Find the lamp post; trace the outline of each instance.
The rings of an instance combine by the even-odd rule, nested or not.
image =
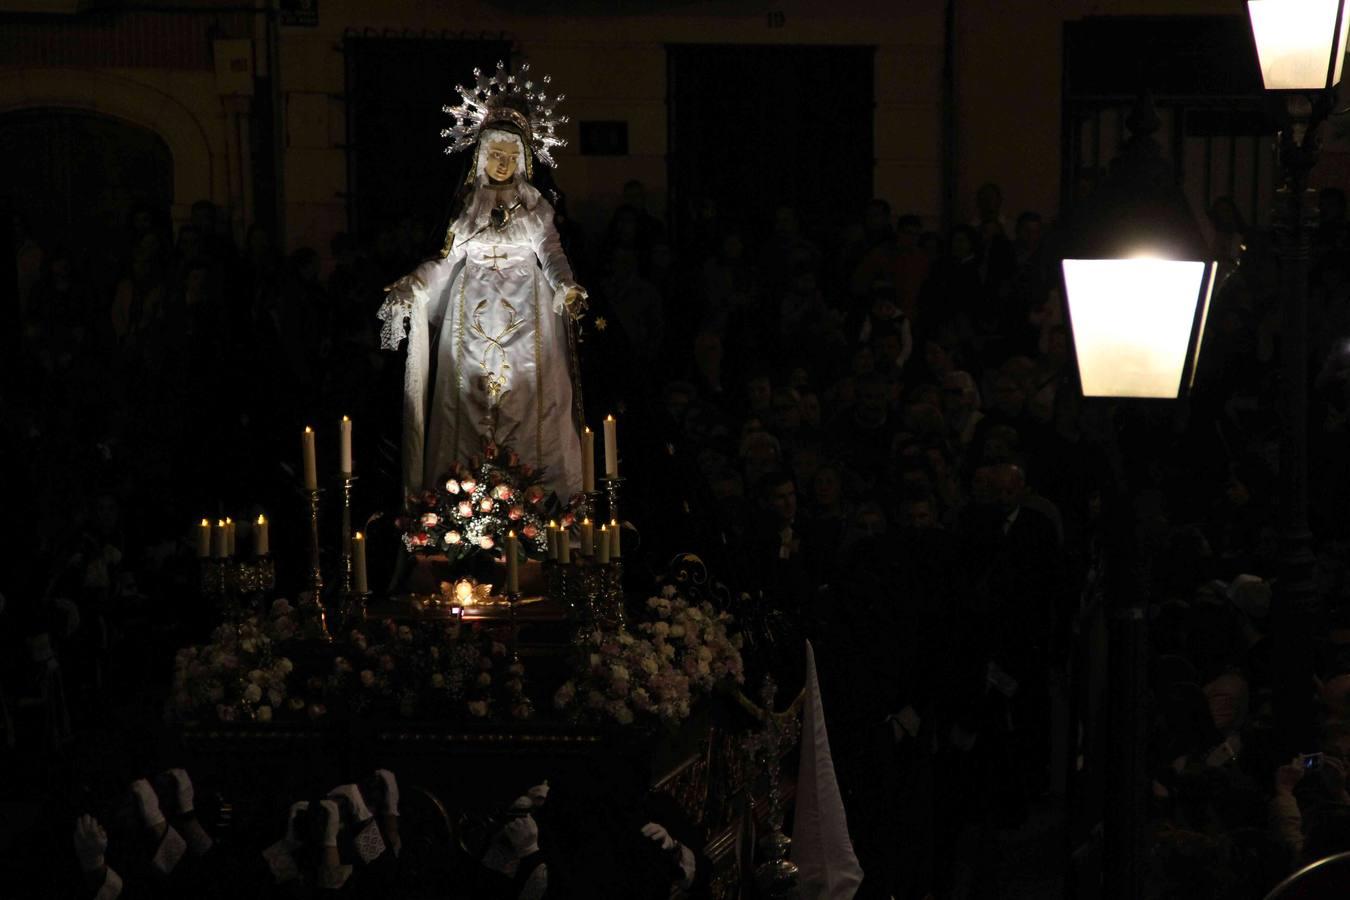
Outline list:
[[[1069,253],[1061,262],[1066,304],[1084,396],[1138,402],[1178,399],[1193,379],[1216,272],[1189,206],[1154,136],[1159,123],[1149,97],[1143,96],[1126,122],[1132,134],[1113,163],[1106,179],[1071,222]],[[1107,547],[1109,749],[1106,763],[1104,816],[1105,884],[1109,897],[1130,900],[1144,895],[1144,828],[1147,812],[1147,604],[1139,569],[1134,517],[1123,467],[1118,464],[1114,488],[1104,504]]]
[[[1249,0],[1247,7],[1265,90],[1284,104],[1278,151],[1282,183],[1276,194],[1273,222],[1280,265],[1282,318],[1281,347],[1284,389],[1280,519],[1281,553],[1272,618],[1275,728],[1287,752],[1298,752],[1310,740],[1314,717],[1312,646],[1321,612],[1313,580],[1314,559],[1307,519],[1308,365],[1307,297],[1310,238],[1317,222],[1315,194],[1308,188],[1308,177],[1318,158],[1318,129],[1335,104],[1346,48],[1346,0]]]

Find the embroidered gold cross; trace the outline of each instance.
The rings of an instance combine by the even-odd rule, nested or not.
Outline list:
[[[495,252],[496,248],[494,244],[493,249],[493,254],[483,257],[483,263],[492,260],[492,271],[500,271],[498,261],[509,257],[504,254],[498,256]]]

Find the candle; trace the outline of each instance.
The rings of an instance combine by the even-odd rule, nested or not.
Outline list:
[[[561,564],[570,564],[571,558],[570,531],[566,528],[560,526],[558,533],[557,539],[558,559]]]
[[[618,521],[611,519],[609,531],[611,542],[610,554],[612,559],[617,560],[621,558],[621,530]]]
[[[213,533],[213,556],[217,558],[223,558],[227,555],[226,550],[227,546],[226,541],[226,531],[225,520],[217,520],[215,529]]]
[[[352,439],[352,423],[349,417],[343,416],[340,425],[340,471],[344,477],[349,477],[353,474]]]
[[[607,478],[618,477],[618,463],[616,422],[612,414],[606,417],[604,424],[605,470]]]
[[[211,554],[211,525],[209,520],[203,518],[197,528],[197,556],[200,558],[208,558]]]
[[[368,593],[368,585],[365,546],[365,536],[359,531],[354,534],[353,541],[353,553],[355,588],[356,593],[361,594]]]
[[[591,492],[595,491],[595,451],[594,434],[588,426],[583,431],[581,449],[583,492]]]
[[[583,556],[589,556],[593,555],[594,549],[594,535],[593,524],[589,518],[584,518],[581,524],[580,537],[580,554]]]
[[[255,523],[254,536],[254,552],[256,556],[264,556],[268,555],[270,550],[269,533],[269,523],[264,515],[259,515]]]
[[[231,517],[226,517],[225,522],[225,548],[227,557],[233,557],[236,551],[235,540],[236,535],[234,522]]]
[[[596,561],[601,564],[608,564],[610,560],[610,538],[607,526],[602,524],[595,544],[595,549]]]
[[[506,589],[508,594],[519,594],[518,573],[519,562],[518,557],[518,542],[516,534],[513,530],[508,532],[506,544],[506,562],[507,582]]]
[[[317,476],[317,470],[315,456],[315,435],[312,427],[306,426],[304,430],[302,442],[305,490],[314,491],[318,489]]]
[[[547,527],[547,535],[548,557],[551,560],[557,560],[559,557],[558,545],[559,533],[558,523],[554,520],[550,520]]]

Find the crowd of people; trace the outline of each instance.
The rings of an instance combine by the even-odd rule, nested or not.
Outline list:
[[[1316,653],[1320,742],[1292,757],[1271,716],[1270,601],[1278,564],[1279,274],[1268,236],[1221,199],[1208,213],[1222,273],[1193,393],[1181,403],[1140,409],[1081,397],[1057,270],[1062,223],[1030,210],[1010,217],[997,184],[979,188],[971,221],[938,233],[879,199],[806,226],[792,205],[744,219],[706,198],[659,219],[633,181],[603,234],[589,234],[558,205],[560,233],[579,280],[593,296],[581,343],[587,400],[626,408],[625,452],[648,557],[693,548],[732,589],[752,650],[793,694],[803,637],[813,640],[849,828],[866,878],[859,897],[981,897],[997,892],[999,835],[1022,824],[1043,797],[1060,794],[1072,864],[1064,875],[1085,889],[1098,869],[1103,761],[1104,572],[1110,567],[1109,516],[1128,515],[1140,548],[1150,630],[1151,897],[1259,897],[1297,864],[1350,846],[1350,652],[1350,582],[1345,581],[1344,448],[1350,433],[1350,235],[1342,192],[1323,190],[1311,278],[1310,461],[1318,595],[1329,612]],[[299,428],[348,414],[359,423],[358,456],[371,462],[371,503],[396,496],[401,363],[376,349],[380,289],[438,243],[431,227],[405,220],[368,239],[336,235],[327,272],[312,247],[280,256],[272,236],[254,226],[239,248],[218,208],[203,200],[175,235],[159,209],[131,209],[124,229],[52,239],[11,218],[19,322],[0,393],[0,434],[17,496],[6,519],[0,638],[1,753],[35,776],[16,796],[38,808],[66,811],[87,895],[113,897],[118,884],[171,892],[211,869],[211,836],[192,815],[192,787],[182,770],[121,784],[123,841],[102,831],[118,803],[90,804],[90,784],[158,758],[152,740],[173,656],[210,614],[183,601],[195,591],[187,525],[232,503],[240,512],[290,503]],[[355,865],[350,891],[374,895],[396,881],[342,834],[378,834],[389,871],[399,850],[397,785],[388,773],[335,798],[277,798],[279,834],[265,859],[292,883],[330,889]],[[502,826],[511,879],[532,845],[521,815]],[[659,821],[647,840],[685,850]],[[694,883],[683,856],[667,875]]]

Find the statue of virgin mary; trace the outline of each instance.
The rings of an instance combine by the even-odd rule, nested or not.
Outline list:
[[[383,348],[394,349],[407,336],[404,396],[403,467],[405,492],[409,497],[437,487],[453,464],[481,455],[485,442],[513,449],[524,462],[545,471],[545,483],[564,502],[581,489],[580,443],[581,403],[576,373],[572,318],[581,314],[587,294],[575,281],[554,223],[554,208],[531,182],[536,161],[553,166],[552,148],[565,143],[553,132],[567,117],[554,117],[552,106],[564,98],[549,99],[542,84],[527,80],[528,65],[509,75],[501,62],[492,78],[475,69],[478,84],[472,89],[456,86],[463,102],[444,109],[458,120],[441,135],[453,139],[446,152],[473,150],[472,162],[453,211],[442,252],[390,286],[381,309]]]

